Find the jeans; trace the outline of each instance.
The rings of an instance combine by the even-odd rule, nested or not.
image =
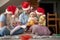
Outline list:
[[[6,28],[5,28],[1,30],[0,31],[0,36],[9,35],[10,35],[10,31]],[[21,28],[17,30],[11,35],[17,35],[21,34],[25,32],[25,29]]]
[[[21,34],[25,32],[25,29],[21,28],[17,30],[11,35],[17,35]]]
[[[9,35],[10,35],[10,31],[6,28],[2,29],[0,31],[0,36]]]

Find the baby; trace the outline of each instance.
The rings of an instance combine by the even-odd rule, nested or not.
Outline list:
[[[36,14],[33,12],[31,12],[29,17],[27,25],[30,26],[34,25],[37,21]]]
[[[47,36],[51,34],[50,30],[49,30],[47,26],[46,28],[46,22],[45,15],[41,15],[43,16],[40,16],[38,24],[34,24],[34,25],[30,27],[29,31],[32,31],[33,34],[42,35],[40,36],[45,35]]]

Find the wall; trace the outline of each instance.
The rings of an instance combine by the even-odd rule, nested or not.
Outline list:
[[[59,18],[60,18],[60,0],[41,0],[41,2],[56,2],[56,11]]]

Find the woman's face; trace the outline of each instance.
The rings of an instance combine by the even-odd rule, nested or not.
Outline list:
[[[7,17],[11,17],[13,15],[11,14],[7,14]]]

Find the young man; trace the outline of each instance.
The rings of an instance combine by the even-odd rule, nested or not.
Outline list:
[[[23,2],[22,5],[23,12],[20,14],[19,18],[20,22],[24,25],[28,22],[29,15],[31,10],[31,6],[30,5],[28,2]]]

